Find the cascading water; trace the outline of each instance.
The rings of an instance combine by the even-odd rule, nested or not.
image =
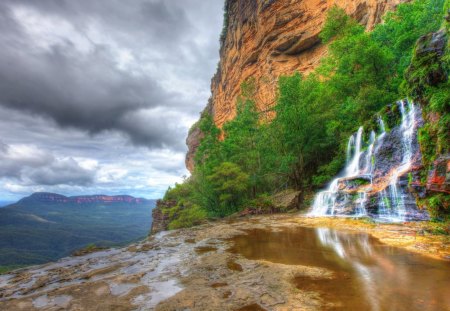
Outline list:
[[[381,130],[381,132],[380,136],[382,135],[383,135],[383,137],[386,132],[385,125],[383,120],[380,116],[378,119],[378,123]]]
[[[342,175],[332,180],[327,189],[318,193],[314,201],[310,216],[350,216],[355,217],[368,215],[368,205],[370,205],[370,215],[382,221],[404,221],[408,215],[404,191],[398,180],[411,169],[414,153],[413,143],[417,127],[416,117],[417,111],[414,104],[405,100],[397,102],[401,117],[401,124],[390,132],[386,134],[385,125],[381,117],[378,120],[378,135],[371,130],[369,141],[364,144],[363,137],[363,127],[359,128],[357,132],[350,137],[347,147],[347,163]],[[396,153],[402,156],[394,156],[392,149],[395,149]]]
[[[357,132],[356,137],[356,139],[352,140],[352,138],[350,139],[349,144],[351,146],[353,141],[354,146],[353,158],[351,158],[351,160],[348,165],[346,169],[346,173],[345,177],[349,177],[358,175],[359,171],[359,163],[361,154],[362,154],[361,150],[363,127],[360,127]],[[347,155],[351,154],[351,149],[350,152],[347,152]]]
[[[334,215],[335,213],[336,202],[338,190],[338,183],[340,179],[355,176],[359,173],[359,162],[361,154],[361,147],[362,141],[363,127],[360,127],[356,134],[352,135],[349,140],[347,147],[347,165],[345,169],[345,176],[343,177],[335,178],[330,184],[327,190],[319,192],[316,197],[313,205],[313,209],[310,214],[315,216],[328,215]]]
[[[399,103],[402,119],[401,127],[402,133],[402,145],[403,155],[401,165],[394,170],[389,181],[388,192],[384,189],[381,193],[379,202],[380,208],[379,216],[381,220],[392,221],[405,221],[406,211],[404,197],[401,189],[398,185],[399,176],[410,169],[413,154],[412,151],[412,144],[414,132],[415,116],[415,104],[407,102],[409,111],[406,112],[405,101],[400,101]]]
[[[371,131],[368,150],[365,157],[365,165],[363,169],[362,173],[367,175],[371,177],[372,176],[373,164],[373,155],[374,147],[376,139],[376,135],[374,131]]]

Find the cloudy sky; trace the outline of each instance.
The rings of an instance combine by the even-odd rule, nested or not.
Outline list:
[[[128,194],[150,198],[159,198],[168,186],[188,174],[184,166],[185,140],[188,129],[197,118],[209,95],[210,80],[218,62],[219,36],[221,28],[223,0],[22,0],[0,0],[0,200],[13,200],[37,191],[49,191],[69,195],[102,193],[107,194]]]

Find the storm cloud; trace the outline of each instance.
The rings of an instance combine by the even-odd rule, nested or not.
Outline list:
[[[210,80],[218,61],[218,39],[222,22],[222,0],[138,0],[132,1],[110,0],[39,0],[2,0],[0,7],[0,196],[10,193],[25,193],[38,190],[51,190],[74,194],[81,192],[124,192],[145,196],[159,196],[168,185],[187,173],[183,166],[183,159],[186,148],[184,141],[189,127],[197,118],[209,95]]]
[[[0,142],[0,175],[5,178],[11,178],[16,180],[24,186],[49,185],[60,185],[58,184],[86,186],[90,185],[94,182],[95,171],[84,168],[76,161],[72,158],[58,158],[48,152],[41,150],[34,146],[30,145],[15,145],[9,146]]]
[[[215,58],[216,41],[195,38],[195,33],[208,25],[197,25],[193,22],[199,13],[193,8],[213,6],[217,7],[217,1],[131,1],[18,1],[3,1],[0,5],[1,18],[0,51],[0,105],[30,113],[40,114],[50,117],[63,127],[73,127],[85,130],[92,134],[108,130],[120,131],[127,135],[133,143],[154,148],[168,147],[182,149],[184,141],[178,138],[185,134],[187,120],[183,120],[183,113],[197,111],[202,102],[193,105],[192,100],[201,99],[195,95],[205,85],[203,80],[211,74],[210,61]],[[201,84],[190,89],[191,93],[183,92],[183,86],[187,84],[185,78]]]

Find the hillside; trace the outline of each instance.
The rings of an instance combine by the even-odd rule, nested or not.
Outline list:
[[[69,255],[74,251],[93,243],[98,246],[108,246],[119,245],[140,239],[147,235],[151,222],[151,210],[154,206],[155,202],[151,200],[140,199],[129,196],[105,196],[101,195],[68,197],[51,193],[36,193],[22,199],[16,203],[0,209],[0,266],[17,266],[44,263]]]
[[[193,175],[183,183],[169,189],[154,213],[154,231],[190,226],[212,219],[238,213],[242,215],[281,212],[296,209],[308,210],[314,206],[313,215],[369,217],[380,220],[430,219],[447,222],[450,202],[450,145],[448,105],[450,101],[448,51],[448,4],[443,0],[411,1],[402,3],[369,1],[365,2],[281,1],[227,1],[218,70],[212,82],[212,96],[198,122],[191,128],[187,141],[189,148],[186,163]],[[281,191],[297,194],[290,205],[280,206],[275,202]]]

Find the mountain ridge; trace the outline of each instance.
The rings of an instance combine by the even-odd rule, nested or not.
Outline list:
[[[142,198],[138,198],[128,195],[105,195],[101,194],[89,195],[69,196],[65,196],[60,194],[48,192],[35,192],[29,196],[25,197],[14,203],[8,206],[29,203],[45,203],[50,204],[69,203],[80,204],[103,203],[112,204],[116,203],[139,204],[144,204],[149,202],[153,200]]]
[[[151,211],[155,205],[155,200],[138,199],[131,196],[107,196],[101,195],[68,197],[54,193],[38,192],[22,199],[15,203],[0,209],[0,268],[22,266],[45,263],[67,256],[80,249],[93,244],[100,247],[108,247],[127,244],[145,238],[149,231],[152,220]]]

